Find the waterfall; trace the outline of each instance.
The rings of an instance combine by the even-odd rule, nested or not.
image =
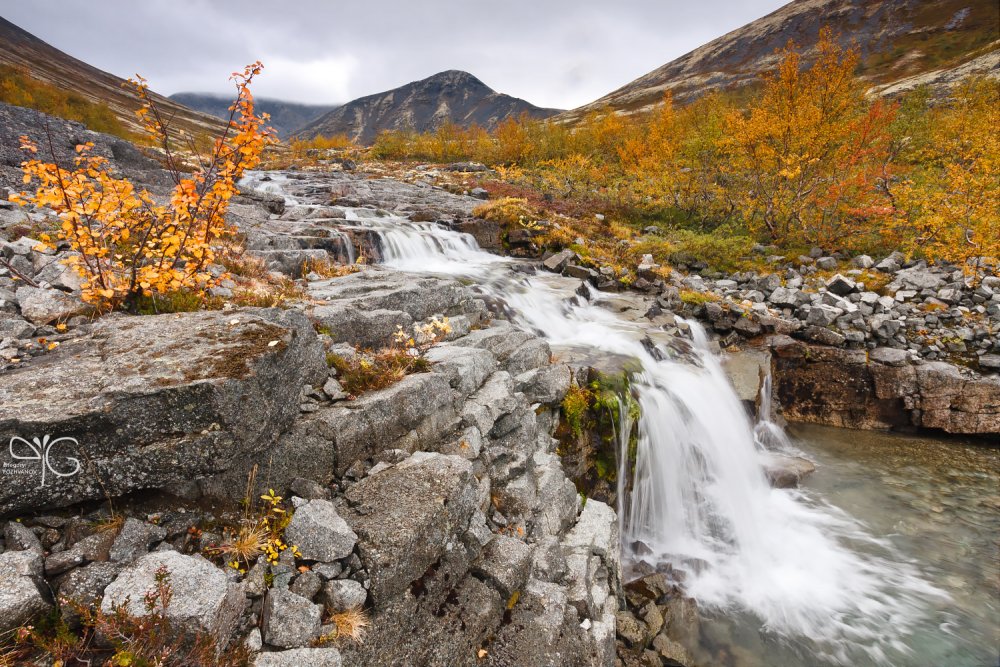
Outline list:
[[[634,470],[630,472],[631,413],[625,400],[619,400],[618,441],[618,492],[624,563],[636,569],[653,569],[669,564],[685,573],[684,586],[703,609],[724,613],[750,613],[758,618],[763,631],[784,641],[806,645],[809,656],[841,664],[892,664],[892,656],[906,652],[902,640],[932,598],[939,601],[941,594],[921,577],[916,567],[896,554],[887,540],[876,539],[854,518],[804,490],[770,488],[761,464],[760,450],[785,447],[789,440],[771,418],[769,379],[761,398],[761,419],[755,426],[747,416],[701,326],[689,321],[693,358],[678,359],[673,351],[649,343],[644,327],[576,295],[579,281],[552,274],[527,275],[510,269],[517,261],[480,251],[473,237],[434,225],[392,217],[359,217],[349,211],[349,224],[366,226],[379,233],[386,264],[402,270],[462,276],[476,282],[482,291],[507,301],[517,324],[541,333],[557,348],[587,350],[633,358],[640,369],[630,376],[631,391],[640,408]],[[595,302],[603,297],[586,290]]]

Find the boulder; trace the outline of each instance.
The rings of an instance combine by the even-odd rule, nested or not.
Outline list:
[[[550,405],[556,405],[561,402],[569,388],[571,381],[571,373],[569,367],[564,364],[556,364],[530,370],[519,375],[514,378],[514,386],[516,391],[524,393],[526,398],[529,402]]]
[[[800,457],[785,456],[773,453],[766,453],[762,455],[764,472],[771,486],[775,488],[792,488],[798,486],[802,479],[815,470],[815,464],[808,460]]]
[[[297,508],[285,532],[287,541],[297,546],[303,559],[324,562],[328,562],[341,559],[350,555],[357,540],[357,536],[340,516],[331,501],[320,499],[314,499]]]
[[[172,551],[159,551],[145,555],[123,570],[112,583],[106,587],[100,607],[103,612],[110,613],[115,605],[123,605],[127,612],[136,617],[149,615],[143,599],[146,593],[155,589],[157,572],[165,570],[168,574],[172,595],[163,613],[171,624],[171,631],[189,642],[200,636],[211,638],[220,650],[227,645],[246,606],[246,600],[242,587],[230,580],[224,572],[199,556],[188,556]]]
[[[937,289],[944,285],[944,280],[932,270],[924,266],[915,266],[911,268],[898,271],[895,276],[894,282],[912,290]]]
[[[354,401],[336,404],[332,407],[320,409],[313,416],[320,431],[333,446],[327,448],[329,457],[333,458],[336,472],[341,475],[357,461],[369,458],[384,450],[396,448],[400,439],[413,433],[414,448],[439,437],[445,422],[452,420],[457,416],[454,412],[455,393],[449,385],[449,380],[445,375],[434,373],[420,373],[407,376],[395,384],[383,390],[366,394]]]
[[[263,641],[269,645],[284,648],[298,648],[306,646],[320,635],[322,607],[306,599],[287,590],[273,588],[267,594],[262,613],[262,631]]]
[[[42,545],[37,536],[28,528],[19,522],[11,521],[5,525],[3,533],[5,548],[9,551],[21,551],[28,550],[39,554],[43,553]]]
[[[567,249],[554,254],[546,259],[542,261],[543,266],[550,271],[558,273],[562,272],[577,256],[575,252]]]
[[[51,609],[51,603],[43,593],[41,588],[42,560],[40,554],[30,550],[24,551],[10,551],[0,554],[0,633],[5,634],[31,621]]]
[[[125,520],[124,525],[112,544],[110,551],[110,558],[112,562],[128,563],[145,554],[158,542],[166,537],[167,531],[160,527],[130,517]]]
[[[501,229],[499,223],[492,221],[475,218],[461,221],[453,225],[453,229],[459,232],[471,235],[475,240],[478,246],[482,249],[490,251],[498,251],[502,249]]]
[[[515,591],[520,590],[527,580],[531,566],[532,548],[520,540],[506,535],[496,535],[484,548],[478,561],[473,564],[472,571],[482,576],[497,588],[503,598],[508,600]]]
[[[367,477],[350,487],[345,495],[347,507],[341,507],[341,514],[358,536],[357,549],[363,564],[371,579],[370,593],[376,605],[385,604],[422,575],[445,553],[453,535],[464,532],[477,505],[477,485],[470,463],[462,458],[418,451],[402,462]]]
[[[58,592],[60,599],[72,601],[85,608],[92,608],[97,606],[102,598],[107,587],[118,575],[125,566],[118,563],[100,562],[86,565],[75,569],[68,574],[59,586]],[[71,627],[76,627],[80,621],[80,616],[73,604],[61,603],[60,612],[65,622]]]
[[[852,280],[838,273],[833,276],[826,284],[826,289],[833,294],[840,296],[845,296],[854,292],[858,291],[857,284]]]
[[[325,582],[321,588],[320,600],[328,612],[336,613],[364,606],[367,599],[367,593],[362,584],[351,579],[338,579]]]
[[[327,375],[322,349],[309,320],[297,311],[252,309],[134,317],[107,317],[97,322],[91,332],[0,376],[0,441],[18,438],[15,453],[23,458],[49,451],[44,486],[41,467],[2,451],[5,465],[23,469],[23,484],[0,488],[0,515],[58,506],[149,488],[164,488],[234,469],[250,469],[256,455],[266,450],[299,414],[301,387]]]
[[[38,325],[43,325],[67,320],[75,316],[87,314],[93,309],[79,298],[56,289],[51,289],[26,286],[17,289],[16,297],[23,317],[33,324]]]

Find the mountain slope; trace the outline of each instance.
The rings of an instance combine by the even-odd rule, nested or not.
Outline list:
[[[657,104],[669,90],[679,101],[715,89],[746,85],[777,64],[775,51],[784,47],[790,39],[808,48],[814,45],[822,26],[829,25],[846,46],[856,42],[861,52],[862,61],[859,73],[880,88],[890,89],[895,82],[921,76],[932,71],[946,72],[979,57],[977,71],[1000,72],[990,54],[1000,49],[998,30],[1000,14],[996,0],[794,0],[776,11],[712,41],[624,86],[594,102],[561,115],[558,120],[574,121],[587,112],[609,108],[617,110],[633,111]]]
[[[140,104],[131,88],[122,86],[125,80],[87,64],[59,50],[6,20],[0,17],[0,62],[20,69],[30,76],[63,90],[74,92],[93,102],[106,104],[127,129],[140,133],[142,129],[134,113]],[[226,125],[215,117],[194,111],[161,95],[151,92],[151,97],[166,118],[171,119],[173,129],[182,129],[191,134],[218,133]]]
[[[269,125],[275,129],[281,138],[288,138],[296,131],[322,115],[336,108],[336,105],[310,105],[267,98],[255,97],[255,106],[257,113],[266,113],[270,115]],[[229,107],[232,102],[232,97],[211,93],[203,93],[184,92],[170,95],[170,99],[191,109],[225,119],[229,117]]]
[[[413,129],[421,132],[431,130],[447,120],[466,127],[474,124],[491,129],[504,119],[526,113],[533,118],[544,118],[557,114],[558,110],[540,108],[518,98],[496,92],[475,77],[465,72],[449,70],[392,90],[356,99],[326,114],[300,130],[298,134],[304,137],[345,134],[362,144],[370,144],[381,130]]]

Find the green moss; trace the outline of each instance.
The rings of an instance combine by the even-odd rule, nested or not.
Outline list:
[[[587,412],[589,411],[593,395],[588,389],[572,384],[562,402],[563,417],[569,426],[574,436],[578,438],[583,434],[585,428]]]
[[[168,313],[195,312],[206,306],[212,306],[207,309],[215,309],[215,301],[206,299],[204,295],[198,292],[189,290],[179,290],[162,294],[153,294],[149,296],[140,295],[136,297],[131,310],[142,315],[148,315]]]

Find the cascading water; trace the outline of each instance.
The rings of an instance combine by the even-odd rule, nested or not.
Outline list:
[[[839,664],[888,664],[907,651],[902,639],[926,608],[942,603],[944,597],[883,540],[876,539],[847,514],[800,490],[771,489],[762,468],[760,450],[788,443],[780,429],[766,419],[754,428],[728,381],[700,326],[690,321],[693,348],[687,356],[658,344],[651,349],[642,325],[623,319],[575,294],[580,282],[549,274],[530,275],[510,270],[513,261],[480,251],[472,237],[431,224],[416,223],[393,217],[374,217],[366,210],[362,217],[349,211],[347,225],[362,225],[379,233],[385,264],[402,270],[461,275],[475,280],[484,291],[507,301],[520,325],[544,334],[555,347],[595,350],[636,359],[639,370],[631,376],[631,390],[640,407],[638,440],[627,503],[624,491],[631,424],[624,405],[618,427],[623,452],[619,459],[620,511],[625,563],[653,568],[668,563],[686,572],[685,587],[703,609],[724,613],[753,613],[768,636],[800,648],[809,665],[820,658]]]

